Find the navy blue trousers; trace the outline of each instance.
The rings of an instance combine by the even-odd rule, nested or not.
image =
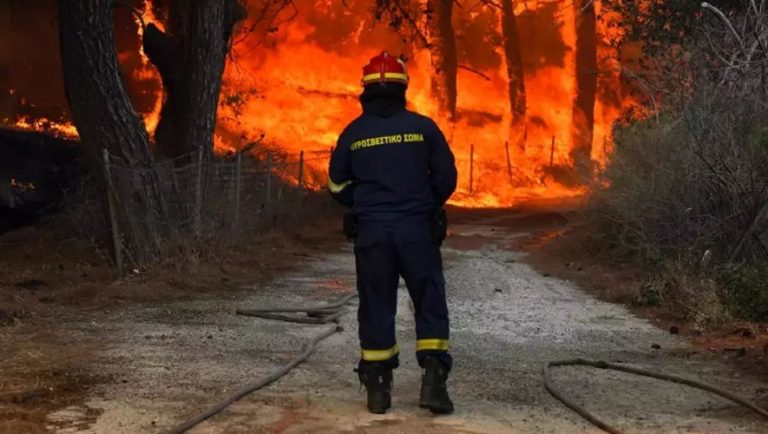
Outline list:
[[[442,262],[439,246],[432,233],[431,221],[427,218],[412,218],[389,223],[360,223],[355,244],[355,252],[359,301],[358,319],[361,350],[360,368],[374,363],[395,369],[399,364],[399,347],[396,341],[395,321],[399,278],[403,277],[414,306],[417,338],[417,359],[421,366],[426,355],[434,356],[450,369],[453,360],[448,352],[449,336],[449,322]]]

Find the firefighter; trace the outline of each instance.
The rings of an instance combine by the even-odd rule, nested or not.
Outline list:
[[[455,190],[457,174],[453,155],[443,134],[433,120],[405,108],[408,77],[404,61],[385,52],[370,60],[363,69],[362,114],[348,125],[340,135],[330,163],[328,189],[335,199],[352,210],[345,218],[345,232],[354,243],[359,301],[358,319],[361,356],[357,370],[361,382],[367,390],[367,405],[370,412],[381,414],[391,407],[392,370],[399,366],[399,349],[395,335],[395,321],[399,278],[403,277],[414,307],[417,338],[417,359],[423,371],[419,406],[437,414],[449,414],[454,408],[447,391],[446,382],[452,363],[449,347],[449,322],[440,245],[445,236],[446,224],[443,206]]]

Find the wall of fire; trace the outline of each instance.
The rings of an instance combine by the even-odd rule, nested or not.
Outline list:
[[[461,179],[455,202],[477,206],[504,206],[528,196],[559,196],[579,194],[583,188],[571,182],[566,170],[573,167],[574,108],[578,74],[597,75],[591,157],[599,168],[610,149],[611,125],[637,101],[631,83],[620,74],[626,52],[620,53],[615,43],[621,36],[616,17],[603,11],[597,1],[595,38],[596,71],[577,71],[577,22],[581,1],[508,0],[513,8],[523,66],[526,107],[524,123],[514,123],[511,114],[503,26],[504,13],[498,2],[479,0],[454,4],[452,19],[458,65],[456,115],[451,118],[440,111],[431,83],[435,73],[432,52],[416,37],[407,38],[374,17],[372,0],[297,0],[267,21],[252,22],[264,0],[249,0],[251,15],[235,37],[221,96],[215,148],[221,152],[234,149],[265,133],[264,147],[289,153],[330,150],[344,125],[359,114],[360,70],[368,59],[382,50],[407,56],[412,81],[409,91],[410,107],[438,118],[456,153]],[[43,130],[62,136],[76,136],[76,130],[69,124],[58,53],[57,0],[13,0],[0,4],[0,123],[10,127]],[[125,80],[137,111],[143,115],[150,132],[156,124],[163,93],[157,73],[141,52],[141,25],[129,8],[115,9],[115,36]],[[133,0],[136,10],[143,11],[145,20],[156,20],[149,0]],[[326,162],[318,161],[307,169],[322,173]],[[469,193],[470,158],[472,163],[473,189]]]

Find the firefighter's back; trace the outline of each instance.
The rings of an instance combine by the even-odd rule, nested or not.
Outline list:
[[[395,322],[399,278],[403,277],[412,299],[416,320],[416,357],[424,371],[419,406],[441,415],[455,410],[447,392],[446,379],[453,363],[449,350],[449,322],[439,245],[442,240],[441,224],[433,224],[429,216],[441,216],[440,209],[454,191],[456,184],[456,172],[453,155],[437,125],[428,118],[407,110],[405,96],[408,80],[404,61],[384,53],[371,59],[363,69],[363,93],[359,96],[364,113],[348,125],[340,136],[330,161],[328,190],[338,202],[353,209],[345,218],[345,232],[350,239],[354,239],[358,294],[360,302],[358,316],[361,351],[358,374],[367,391],[367,406],[371,413],[384,414],[391,406],[392,370],[399,365],[399,347],[396,340]]]
[[[403,109],[389,118],[366,112],[350,124],[345,131],[340,146],[349,146],[352,176],[356,179],[356,187],[354,193],[354,212],[361,221],[391,221],[409,217],[429,216],[436,207],[436,203],[429,179],[431,146],[437,139],[437,128],[431,119],[411,111]]]

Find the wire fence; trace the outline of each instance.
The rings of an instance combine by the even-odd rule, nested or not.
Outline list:
[[[319,211],[330,211],[333,203],[324,195],[314,194],[327,179],[327,165],[331,151],[289,153],[265,151],[255,152],[241,152],[214,159],[204,159],[202,153],[182,156],[174,160],[159,162],[148,168],[127,167],[115,162],[121,159],[103,150],[104,171],[108,193],[110,221],[116,268],[121,272],[132,266],[169,255],[179,243],[189,239],[208,240],[230,236],[237,237],[247,231],[266,229],[281,224],[290,225]],[[147,207],[147,197],[156,197],[160,207]],[[193,162],[178,166],[179,161]]]
[[[327,183],[327,168],[332,150],[285,152],[247,147],[241,151],[212,159],[205,158],[202,152],[186,154],[175,159],[154,163],[148,167],[129,166],[118,156],[103,152],[104,173],[108,192],[110,225],[116,268],[122,272],[131,264],[139,265],[172,255],[178,244],[190,239],[201,240],[237,236],[245,231],[273,227],[278,224],[292,224],[317,211],[318,207],[330,209],[333,205],[327,196],[313,194]],[[504,143],[504,158],[486,157],[474,145],[470,145],[469,155],[456,158],[456,163],[463,172],[459,188],[464,196],[498,194],[503,184],[520,187],[530,183],[528,170],[522,170],[510,155],[510,143]],[[552,172],[556,169],[556,142],[554,138],[546,147],[548,162],[546,169]]]

